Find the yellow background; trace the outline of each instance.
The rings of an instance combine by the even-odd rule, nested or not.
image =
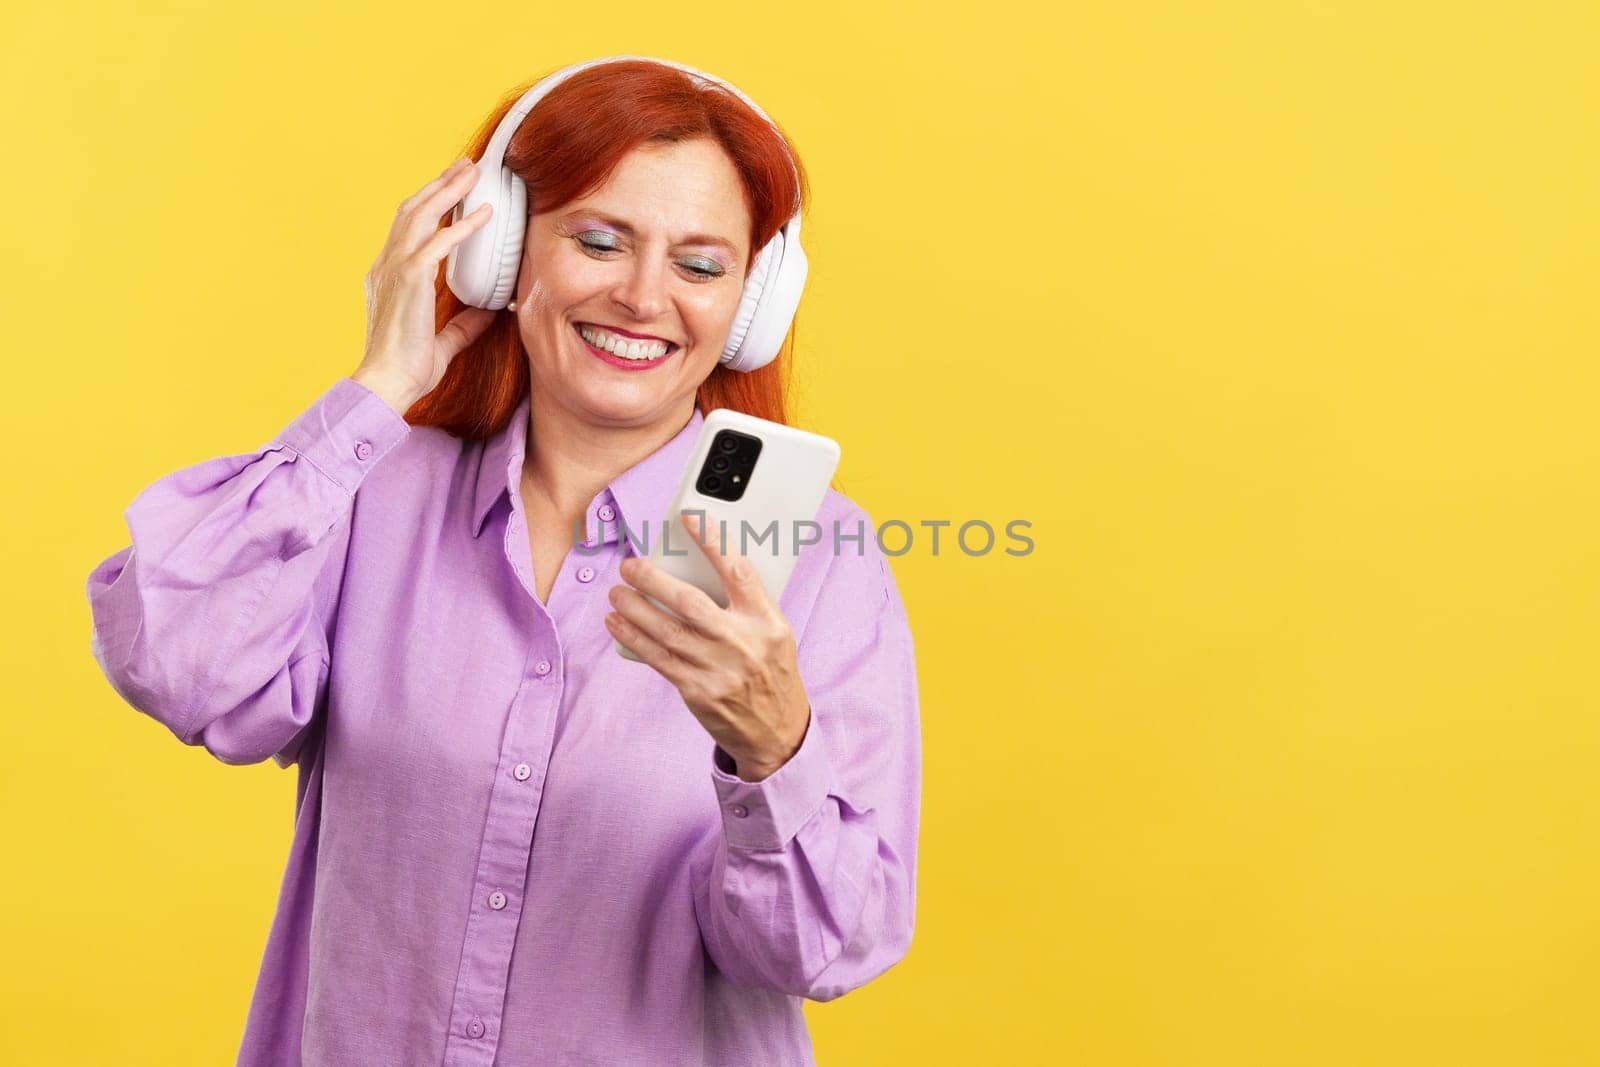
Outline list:
[[[178,467],[260,446],[361,358],[364,278],[399,201],[439,171],[505,89],[557,65],[619,51],[668,56],[730,78],[793,134],[815,183],[804,239],[813,266],[800,329],[801,421],[844,442],[841,483],[876,519],[1031,520],[1037,548],[1026,558],[915,549],[894,564],[918,639],[926,771],[916,941],[906,960],[870,986],[807,1012],[822,1064],[1541,1065],[1600,1064],[1600,704],[1594,696],[1600,596],[1597,395],[1600,13],[1590,4],[1298,2],[881,4],[207,4],[147,0],[119,5],[31,4],[9,15],[0,57],[6,417],[4,717],[0,794],[10,841],[0,895],[9,1063],[232,1063],[288,848],[295,777],[271,764],[226,768],[120,702],[91,659],[84,582],[91,567],[127,541],[120,512],[143,486]]]

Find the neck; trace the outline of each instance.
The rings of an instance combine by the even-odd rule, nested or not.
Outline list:
[[[560,518],[564,528],[571,530],[592,498],[615,478],[657,450],[679,432],[694,413],[694,398],[689,396],[681,409],[650,423],[636,426],[604,426],[589,422],[551,402],[550,398],[534,387],[530,397],[529,425],[525,430],[526,449],[522,475],[522,490]]]

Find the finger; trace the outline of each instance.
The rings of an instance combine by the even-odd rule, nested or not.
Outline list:
[[[631,557],[622,562],[619,572],[623,580],[646,596],[652,597],[674,612],[688,625],[707,637],[719,639],[726,629],[726,613],[712,598],[699,588],[653,565],[648,559]]]
[[[687,676],[690,666],[640,629],[617,613],[609,613],[603,618],[608,630],[618,642],[675,685],[680,685]]]
[[[703,553],[716,571],[728,595],[730,608],[741,611],[763,612],[771,607],[770,600],[751,562],[731,544],[723,544],[721,524],[715,516],[709,516],[699,509],[686,509],[680,515],[683,524],[702,547]]]
[[[617,613],[652,640],[686,663],[703,666],[709,662],[709,650],[703,637],[684,622],[647,600],[637,591],[625,586],[615,586],[608,592],[609,600]]]
[[[433,179],[418,190],[409,199],[414,202],[420,202],[432,195],[472,164],[470,157],[462,156],[453,161]]]
[[[436,177],[404,200],[397,206],[394,223],[391,229],[391,236],[399,236],[407,229],[416,208],[438,192],[466,170],[470,161],[465,156],[456,160]]]
[[[486,224],[492,214],[492,206],[488,201],[469,212],[459,221],[440,229],[417,250],[416,255],[435,265],[441,259],[456,245]]]
[[[438,226],[440,219],[468,194],[477,180],[478,171],[475,166],[464,166],[447,177],[442,184],[427,194],[414,197],[403,207],[396,220],[396,232],[403,248],[413,247]]]
[[[496,311],[469,306],[453,316],[436,337],[442,354],[446,359],[452,358],[476,339],[498,317]]]

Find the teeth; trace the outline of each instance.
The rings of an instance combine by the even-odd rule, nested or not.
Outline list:
[[[660,357],[668,351],[669,345],[662,341],[645,341],[631,340],[612,333],[587,326],[580,326],[579,331],[585,340],[596,347],[622,358],[633,360],[647,360]]]

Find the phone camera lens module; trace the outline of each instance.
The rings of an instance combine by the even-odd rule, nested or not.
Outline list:
[[[722,452],[730,453],[739,450],[739,441],[734,437],[730,435],[725,435],[719,438],[718,447]]]
[[[721,479],[714,475],[709,475],[702,479],[702,487],[704,491],[712,493],[718,491],[721,487]]]
[[[730,460],[724,456],[717,456],[712,459],[710,466],[712,470],[719,472],[723,472],[727,471],[730,465]]]

